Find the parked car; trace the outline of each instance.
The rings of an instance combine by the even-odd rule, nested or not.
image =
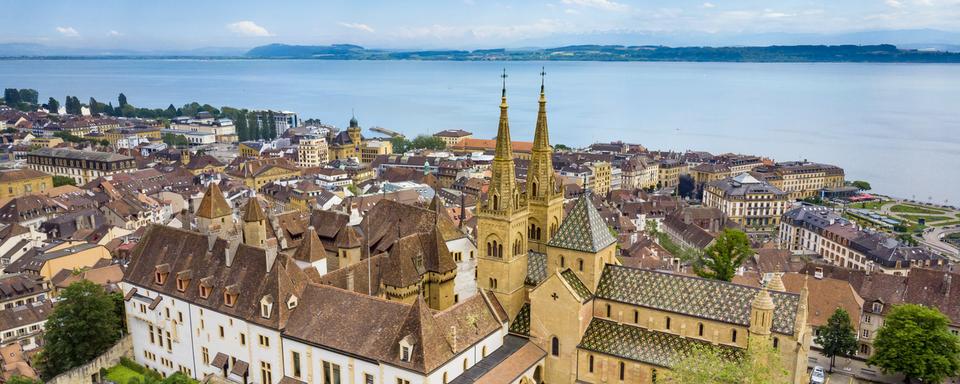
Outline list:
[[[815,366],[811,372],[811,376],[810,383],[813,384],[824,384],[826,380],[826,376],[824,368],[820,366]]]

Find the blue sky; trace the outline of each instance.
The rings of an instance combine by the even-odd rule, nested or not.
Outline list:
[[[7,0],[0,15],[0,43],[23,42],[72,47],[178,49],[205,47],[249,47],[274,42],[303,44],[355,43],[370,47],[417,48],[441,47],[460,48],[542,45],[568,40],[577,36],[629,36],[651,36],[651,40],[677,41],[675,37],[732,36],[775,33],[840,33],[862,31],[910,29],[935,29],[960,33],[960,0],[645,0],[592,0],[496,1],[484,0],[376,1],[368,0],[334,1],[166,0],[160,1],[106,0],[47,0],[43,1]]]

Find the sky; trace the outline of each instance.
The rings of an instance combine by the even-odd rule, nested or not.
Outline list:
[[[116,0],[5,0],[0,15],[0,43],[36,43],[54,46],[137,49],[188,49],[206,47],[250,47],[271,43],[306,44],[352,43],[374,48],[472,48],[541,46],[571,41],[573,37],[601,40],[606,36],[642,37],[643,44],[708,41],[710,36],[736,36],[777,33],[800,34],[829,34],[879,30],[932,29],[960,33],[960,0],[539,0],[429,0],[385,1],[363,0],[328,1],[176,0],[152,1]]]

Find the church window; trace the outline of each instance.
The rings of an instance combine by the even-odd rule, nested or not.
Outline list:
[[[589,355],[588,367],[588,371],[591,373],[593,373],[594,369],[594,357],[593,355]]]
[[[670,330],[671,328],[671,319],[668,315],[665,320],[665,326],[667,330]]]
[[[623,362],[619,362],[619,380],[623,381],[624,379],[625,381],[625,363]]]
[[[552,339],[551,344],[551,352],[553,356],[559,356],[560,353],[559,348],[560,350],[559,344],[559,340],[555,335]]]
[[[541,228],[537,227],[535,230],[535,235],[537,240],[541,240],[542,239],[541,234]]]
[[[774,337],[773,340],[773,348],[775,348],[775,349],[779,347],[779,341],[778,337]]]
[[[612,313],[612,308],[610,304],[606,304],[606,317],[610,318]]]
[[[561,268],[565,267],[565,258],[564,256],[560,256],[560,266]]]
[[[487,246],[486,251],[487,256],[492,256],[493,249],[492,246],[491,242],[487,242]]]
[[[581,273],[584,269],[584,263],[583,259],[578,259],[578,268]]]
[[[704,325],[703,323],[699,323],[698,326],[698,336],[703,336],[704,334]]]
[[[503,258],[503,246],[502,244],[498,244],[497,247],[497,257]]]
[[[634,318],[633,322],[636,324],[640,323],[639,322],[639,312],[638,310],[634,310]]]
[[[736,329],[732,329],[731,332],[731,342],[734,342],[734,344],[737,340],[737,331]]]

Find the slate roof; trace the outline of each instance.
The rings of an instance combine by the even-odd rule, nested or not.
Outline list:
[[[19,275],[10,275],[0,278],[0,300],[4,301],[17,299],[17,298],[45,292],[48,291],[42,285],[37,283],[34,279],[27,276],[18,274]]]
[[[530,250],[528,253],[528,260],[527,275],[525,279],[525,284],[528,285],[534,286],[538,285],[548,277],[547,270],[547,256],[545,253],[541,253]]]
[[[530,303],[524,303],[515,317],[509,327],[509,332],[522,335],[529,335],[530,327]]]
[[[607,264],[603,272],[596,293],[596,297],[690,316],[745,326],[749,326],[751,303],[760,289],[752,287],[714,280]],[[769,292],[775,304],[772,331],[783,334],[793,334],[800,295],[782,292]]]
[[[133,157],[112,153],[94,151],[78,150],[66,148],[41,148],[29,153],[33,155],[60,158],[79,160],[97,161],[108,162],[134,160]]]
[[[608,246],[616,243],[616,239],[611,234],[597,210],[584,193],[578,200],[564,220],[557,232],[549,242],[548,246],[585,252],[594,253]]]
[[[546,352],[541,349],[535,344],[527,339],[511,335],[504,337],[503,345],[479,361],[473,366],[455,378],[450,384],[465,384],[469,383],[480,384],[497,384],[509,382],[519,377],[546,356]]]
[[[709,345],[709,343],[692,338],[686,338],[675,334],[653,331],[631,325],[623,324],[600,318],[594,318],[589,325],[582,338],[578,348],[640,362],[670,368],[689,354],[695,345]],[[729,357],[738,357],[743,353],[739,349],[727,346],[718,346],[722,354]]]

